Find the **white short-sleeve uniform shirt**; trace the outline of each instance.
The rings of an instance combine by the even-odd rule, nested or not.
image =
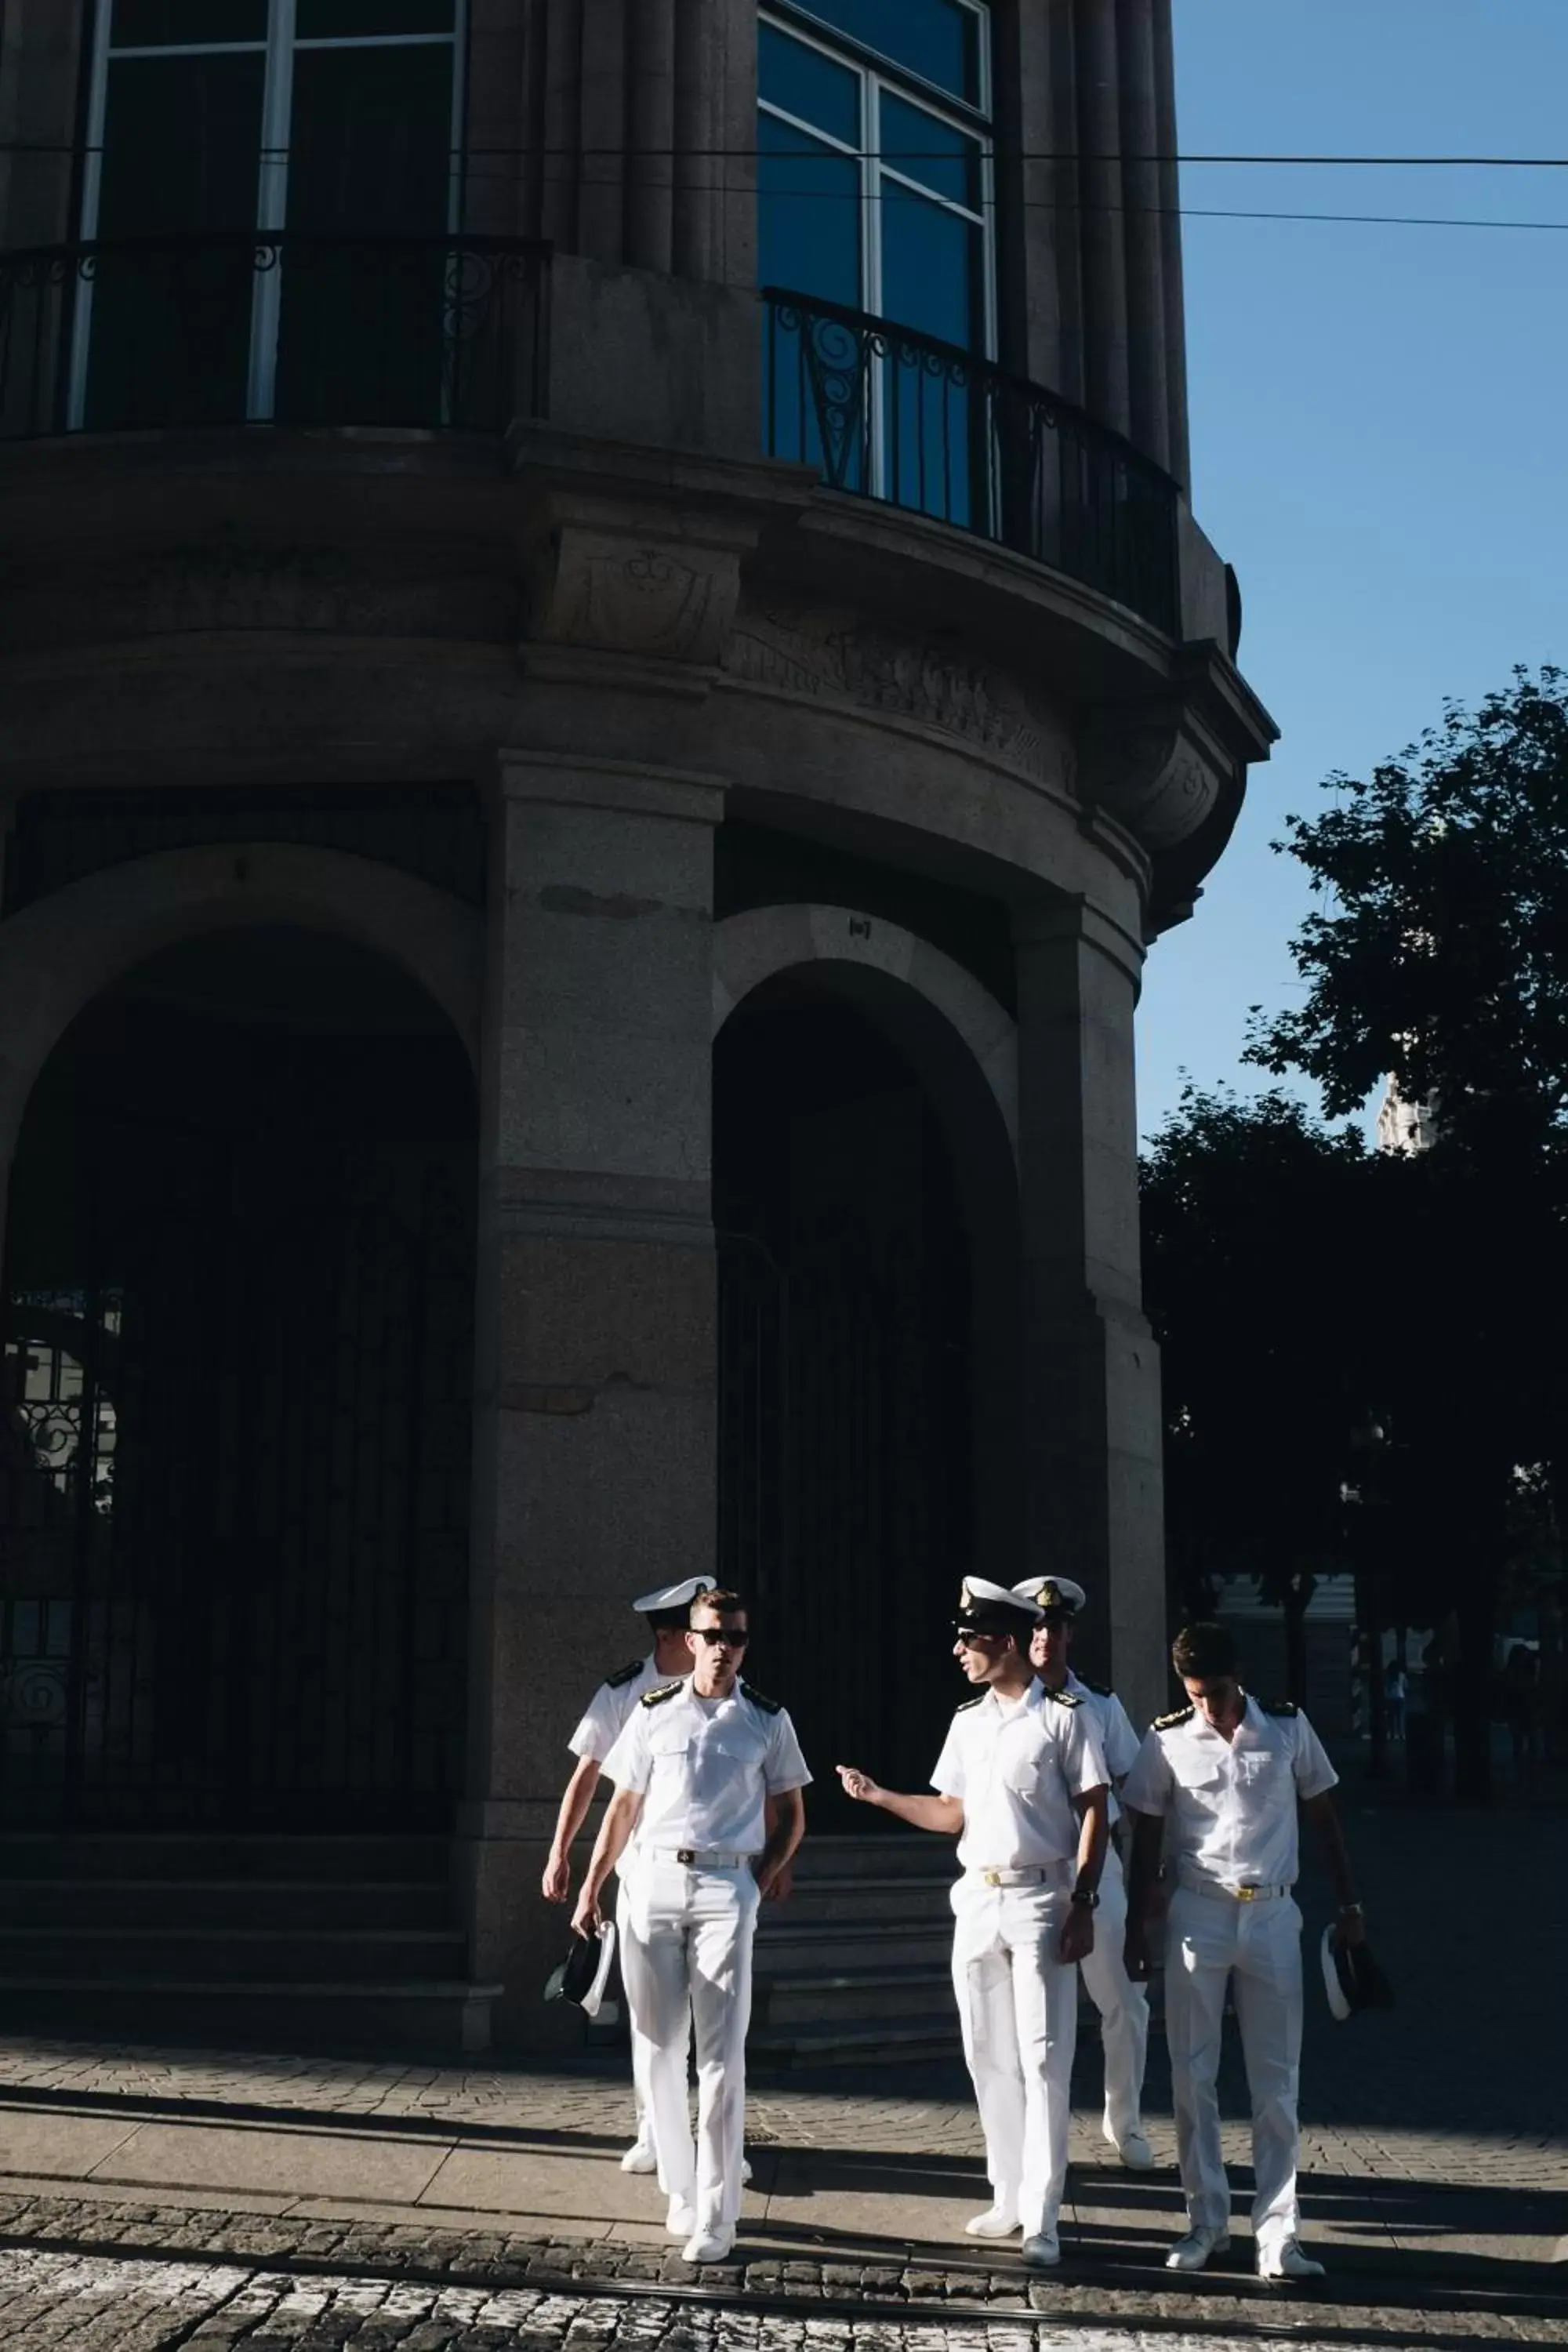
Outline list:
[[[1108,1772],[1089,1708],[1049,1692],[1036,1679],[1023,1700],[1010,1708],[991,1689],[956,1712],[931,1780],[938,1793],[961,1801],[965,1815],[957,1854],[965,1869],[1034,1867],[1066,1861],[1077,1855],[1079,1825],[1070,1800],[1108,1782]]]
[[[1111,1784],[1123,1780],[1136,1759],[1141,1743],[1121,1702],[1114,1692],[1098,1689],[1083,1682],[1069,1667],[1065,1687],[1079,1697],[1091,1714]],[[1113,1785],[1108,1801],[1108,1821],[1113,1825],[1121,1817],[1121,1809]]]
[[[633,1708],[602,1769],[618,1789],[633,1789],[645,1799],[637,1833],[641,1846],[755,1854],[765,1843],[764,1799],[809,1785],[811,1779],[787,1710],[757,1701],[739,1681],[725,1698],[703,1699],[688,1678],[668,1698],[653,1696]]]
[[[1229,1741],[1208,1726],[1194,1708],[1150,1728],[1121,1793],[1129,1809],[1168,1819],[1167,1849],[1186,1871],[1226,1885],[1292,1885],[1299,1871],[1298,1800],[1314,1798],[1337,1785],[1337,1775],[1306,1716],[1297,1711],[1269,1712],[1247,1696],[1242,1721]]]
[[[587,1757],[603,1767],[625,1723],[645,1692],[670,1677],[659,1675],[652,1654],[637,1665],[622,1670],[598,1686],[567,1744],[571,1752],[581,1759]]]

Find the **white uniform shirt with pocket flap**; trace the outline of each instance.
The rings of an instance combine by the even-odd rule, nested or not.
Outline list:
[[[1241,1723],[1228,1741],[1195,1711],[1177,1724],[1151,1727],[1122,1790],[1124,1804],[1139,1812],[1169,1817],[1167,1853],[1196,1874],[1225,1885],[1293,1885],[1299,1872],[1298,1800],[1310,1800],[1336,1786],[1339,1779],[1308,1718],[1299,1712],[1271,1714],[1247,1696]]]
[[[957,1856],[965,1869],[1035,1867],[1068,1861],[1077,1854],[1080,1827],[1071,1800],[1109,1783],[1109,1775],[1088,1705],[1065,1703],[1036,1680],[1020,1704],[1009,1709],[991,1690],[956,1713],[931,1780],[937,1792],[961,1801],[965,1817]]]
[[[755,1854],[765,1843],[764,1800],[809,1784],[812,1780],[787,1711],[761,1706],[739,1683],[724,1698],[701,1699],[689,1679],[673,1696],[634,1707],[602,1769],[617,1789],[631,1789],[645,1799],[637,1836],[641,1847]]]

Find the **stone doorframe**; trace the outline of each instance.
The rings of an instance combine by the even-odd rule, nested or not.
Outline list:
[[[195,846],[149,856],[100,870],[39,898],[0,925],[0,1232],[3,1235],[8,1175],[27,1100],[43,1066],[74,1018],[121,974],[163,948],[205,931],[279,923],[330,932],[384,956],[416,979],[449,1017],[472,1066],[478,1063],[484,924],[479,913],[433,886],[374,860],[324,849],[261,842]]]
[[[1025,1503],[1022,1407],[1022,1246],[1020,1227],[1017,1025],[1006,1009],[962,965],[913,933],[852,908],[797,902],[749,910],[725,919],[714,927],[713,1030],[715,1039],[732,1012],[757,988],[783,971],[816,972],[832,992],[860,1009],[903,1053],[928,1095],[947,1139],[962,1215],[972,1250],[973,1427],[976,1559],[1010,1559],[1023,1551]]]
[[[1012,1017],[973,974],[935,947],[894,924],[846,907],[799,903],[766,907],[729,917],[714,926],[713,1030],[715,1037],[740,1002],[763,982],[784,971],[821,962],[840,963],[902,983],[934,1008],[966,1048],[996,1103],[1016,1165],[1018,1148],[1017,1107],[1017,1030]]]

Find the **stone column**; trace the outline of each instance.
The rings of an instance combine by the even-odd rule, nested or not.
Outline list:
[[[1079,900],[1062,898],[1026,910],[1017,920],[1020,1172],[1025,1308],[1025,1435],[1029,1572],[1062,1571],[1081,1580],[1090,1596],[1082,1647],[1086,1671],[1111,1675],[1136,1723],[1146,1724],[1166,1692],[1158,1354],[1141,1307],[1132,1023],[1142,954],[1141,943],[1112,919]]]
[[[563,1742],[600,1677],[640,1652],[644,1633],[627,1606],[637,1591],[710,1567],[715,1533],[715,1266],[710,1204],[712,835],[723,793],[709,781],[568,755],[520,751],[501,754],[493,805],[487,1020],[483,1045],[479,1381],[468,1799],[459,1825],[459,1859],[478,1979],[507,1982],[500,2037],[536,2041],[560,2015],[540,2007],[540,1987],[566,1921],[541,1900],[539,1879],[569,1759]]]

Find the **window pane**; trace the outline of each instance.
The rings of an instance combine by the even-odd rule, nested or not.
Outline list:
[[[984,404],[962,362],[931,371],[918,352],[901,352],[893,337],[884,386],[885,494],[903,505],[970,527],[984,510],[984,493],[976,476],[979,458],[977,424]],[[979,229],[910,192],[887,186],[882,214],[883,314],[900,324],[968,350],[982,349],[982,234]]]
[[[299,0],[296,28],[297,38],[311,38],[453,31],[456,0]]]
[[[881,159],[921,184],[976,212],[982,207],[981,149],[979,143],[934,116],[884,91],[880,110]]]
[[[202,44],[251,40],[264,41],[267,35],[267,0],[115,0],[110,36],[112,45],[121,47]]]
[[[863,77],[828,59],[823,53],[763,23],[759,28],[759,80],[762,98],[858,151],[862,138],[860,99]]]
[[[93,280],[86,423],[92,427],[238,421],[245,414],[254,269],[248,236],[256,219],[263,69],[259,52],[115,61],[110,68],[98,235],[102,239],[149,237],[174,240],[146,253],[100,256]],[[198,231],[238,232],[238,243],[199,241]]]
[[[861,250],[861,165],[764,113],[759,122],[759,257],[763,284],[860,309],[863,290]],[[864,489],[868,474],[868,416],[864,341],[851,328],[793,318],[778,305],[764,308],[764,405],[766,446],[771,455],[818,465],[839,488]]]
[[[760,283],[826,298],[856,308],[861,301],[860,205],[861,168],[854,159],[838,154],[805,134],[765,114],[760,117],[758,181]]]
[[[442,420],[448,254],[441,237],[447,220],[452,50],[439,46],[303,50],[296,55],[289,208],[289,231],[325,233],[335,241],[318,246],[292,242],[285,253],[276,404],[279,420],[438,425]]]
[[[955,0],[802,0],[803,9],[973,106],[981,103],[980,17]]]

